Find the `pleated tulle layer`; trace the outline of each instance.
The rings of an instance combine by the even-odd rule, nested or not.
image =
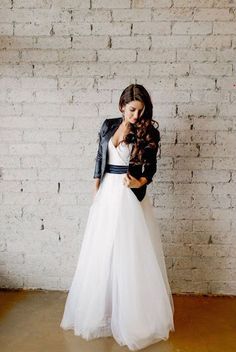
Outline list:
[[[137,350],[159,341],[168,339],[170,330],[174,331],[174,324],[173,320],[174,306],[171,292],[168,281],[160,234],[157,221],[154,216],[153,208],[148,195],[140,202],[132,191],[121,183],[125,174],[112,174],[106,173],[90,208],[83,240],[77,266],[67,298],[63,318],[60,325],[63,329],[74,329],[74,334],[89,340],[99,337],[112,336],[121,346],[127,345],[130,350]]]

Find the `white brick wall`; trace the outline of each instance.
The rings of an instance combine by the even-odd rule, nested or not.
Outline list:
[[[144,85],[150,92],[154,106],[154,118],[159,121],[162,138],[162,157],[158,162],[158,171],[148,189],[162,233],[167,266],[172,291],[177,293],[236,294],[236,225],[236,121],[236,1],[216,0],[46,0],[1,0],[0,5],[0,164],[1,236],[0,243],[1,287],[68,289],[76,265],[90,204],[98,127],[105,118],[120,116],[118,101],[121,92],[128,84],[137,82]]]

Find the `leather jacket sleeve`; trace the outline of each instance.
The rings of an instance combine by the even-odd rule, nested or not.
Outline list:
[[[98,134],[99,138],[97,153],[95,161],[95,166],[93,178],[101,178],[101,171],[102,153],[102,147],[101,138],[103,131],[103,129],[106,123],[106,121],[105,119],[102,125]]]
[[[144,165],[144,170],[142,173],[142,177],[146,177],[148,181],[146,184],[147,185],[151,183],[154,175],[155,175],[157,168],[157,160],[158,144],[157,147],[154,149],[149,149],[149,151],[147,153],[147,158],[148,164],[146,165]],[[161,141],[160,140],[160,134],[158,130],[157,131],[157,136],[156,134],[157,142]]]
[[[149,163],[148,165],[144,165],[144,170],[142,173],[142,177],[146,177],[148,182],[145,184],[147,185],[151,183],[154,175],[156,173],[157,167],[157,159],[156,157],[157,153],[157,149],[152,149],[151,151],[150,149],[148,161]]]

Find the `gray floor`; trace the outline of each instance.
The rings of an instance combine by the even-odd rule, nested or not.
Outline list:
[[[102,352],[129,351],[128,347],[122,347],[117,344],[113,337],[101,338],[88,341],[74,335],[72,330],[68,331],[62,330],[59,326],[62,316],[67,293],[54,291],[6,291],[2,290],[0,293],[1,310],[0,319],[0,346],[1,352],[45,352],[49,351],[62,352]],[[176,332],[170,332],[169,339],[150,346],[141,351],[174,352],[236,352],[236,297],[177,296],[173,295],[175,307],[175,314],[174,316]]]

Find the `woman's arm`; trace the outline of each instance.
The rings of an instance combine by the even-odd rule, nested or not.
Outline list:
[[[147,180],[147,185],[151,183],[154,175],[155,175],[157,168],[157,154],[158,148],[156,148],[150,150],[148,156],[149,154],[148,161],[148,165],[146,165],[144,166],[144,170],[142,173],[142,177],[145,177]]]
[[[101,138],[101,130],[99,133],[99,143],[97,151],[97,153],[95,161],[95,166],[93,178],[98,179],[96,178],[100,179],[101,175],[101,167],[102,155]]]
[[[95,161],[95,166],[93,178],[99,178],[100,180],[101,174],[101,169],[102,155],[102,151],[101,136],[107,119],[105,119],[101,127],[98,136],[99,134],[99,139],[97,153]],[[95,182],[98,183],[98,182],[99,181]]]
[[[155,148],[147,147],[146,151],[145,151],[147,162],[146,166],[144,163],[144,169],[141,175],[147,179],[147,185],[151,183],[154,176],[157,170],[157,153],[159,149],[160,135],[160,134],[159,130],[153,127],[152,133],[153,141],[155,141]]]

